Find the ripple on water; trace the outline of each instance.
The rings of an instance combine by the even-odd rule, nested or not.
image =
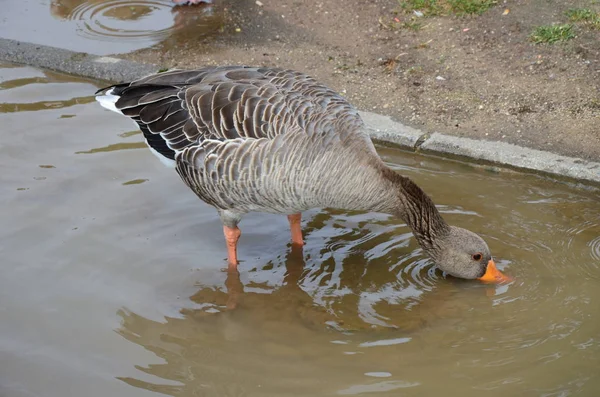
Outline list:
[[[576,240],[581,240],[582,238],[586,240],[591,238],[587,244],[590,249],[589,251],[589,255],[585,254],[580,257],[576,266],[582,270],[589,277],[597,277],[597,273],[600,266],[600,220],[588,219],[567,230],[568,238],[567,236],[566,244],[567,248],[572,249]]]
[[[591,249],[591,255],[594,260],[599,261],[600,261],[600,234],[599,236],[595,238],[588,243],[588,245]]]
[[[197,27],[203,25],[197,23],[199,19],[211,16],[212,10],[211,6],[188,7],[183,12],[181,7],[173,8],[173,3],[169,0],[112,0],[104,2],[86,1],[72,9],[66,17],[67,20],[80,21],[77,31],[80,36],[103,41],[163,39],[175,32],[183,26],[192,24]]]

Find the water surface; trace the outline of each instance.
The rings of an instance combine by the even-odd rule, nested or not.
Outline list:
[[[201,40],[219,32],[224,22],[223,7],[219,4],[174,7],[170,0],[21,0],[3,2],[0,17],[0,37],[58,47],[76,51],[102,55],[124,53],[153,46],[166,41],[167,46],[181,45],[187,40]]]
[[[315,209],[304,215],[305,249],[291,248],[286,218],[254,213],[242,221],[240,274],[224,272],[226,254],[218,215],[189,191],[172,170],[164,167],[145,147],[131,122],[99,107],[91,96],[96,87],[88,82],[30,68],[5,65],[0,68],[0,196],[2,203],[0,238],[0,396],[149,396],[159,394],[178,396],[333,396],[337,395],[420,396],[596,396],[600,388],[600,318],[600,202],[597,190],[557,183],[518,173],[494,173],[464,164],[381,148],[381,156],[400,172],[410,176],[432,195],[448,222],[480,232],[489,243],[500,268],[517,281],[500,287],[446,278],[420,250],[406,225],[385,215]]]

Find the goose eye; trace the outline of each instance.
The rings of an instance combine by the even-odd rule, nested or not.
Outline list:
[[[482,255],[481,253],[477,253],[472,255],[472,259],[476,261],[480,261],[482,259]]]

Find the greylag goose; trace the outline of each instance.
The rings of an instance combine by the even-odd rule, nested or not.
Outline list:
[[[447,224],[428,195],[412,181],[387,167],[379,156],[356,109],[341,96],[309,76],[296,71],[264,67],[222,66],[188,70],[174,70],[100,89],[95,98],[106,108],[129,117],[137,123],[153,153],[175,169],[183,181],[200,199],[216,208],[222,221],[230,269],[238,265],[237,244],[241,234],[238,224],[245,214],[254,211],[288,215],[293,244],[302,245],[301,212],[313,208],[333,208],[388,213],[401,219],[410,227],[419,244],[441,270],[455,277],[501,283],[510,279],[497,270],[488,247],[482,238],[473,232]]]

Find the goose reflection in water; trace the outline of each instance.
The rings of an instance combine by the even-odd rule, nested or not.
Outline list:
[[[154,321],[125,310],[121,311],[122,325],[117,331],[120,335],[152,352],[162,359],[163,363],[136,367],[141,371],[169,381],[169,385],[129,377],[120,379],[131,385],[171,395],[243,395],[252,391],[285,395],[293,387],[297,393],[313,394],[326,387],[333,391],[347,388],[354,372],[344,370],[353,365],[347,355],[360,355],[360,364],[376,368],[375,359],[365,350],[369,343],[414,343],[411,339],[425,330],[455,328],[460,324],[464,312],[478,307],[484,310],[492,304],[485,291],[494,287],[464,282],[458,279],[436,280],[442,275],[416,245],[409,232],[399,234],[398,225],[382,217],[374,220],[367,214],[332,211],[323,211],[311,218],[306,225],[307,246],[290,245],[285,257],[269,258],[243,274],[244,282],[237,270],[223,272],[220,285],[204,285],[190,298],[195,307],[183,309],[179,318],[167,317],[164,322]],[[391,360],[400,346],[389,346],[377,354],[377,360]],[[317,247],[311,242],[314,237],[325,242]],[[347,228],[343,222],[353,222],[361,227]],[[327,386],[315,381],[327,377]],[[399,257],[409,264],[393,262]],[[391,249],[386,248],[391,239],[395,239]],[[321,233],[329,233],[321,240]]]

